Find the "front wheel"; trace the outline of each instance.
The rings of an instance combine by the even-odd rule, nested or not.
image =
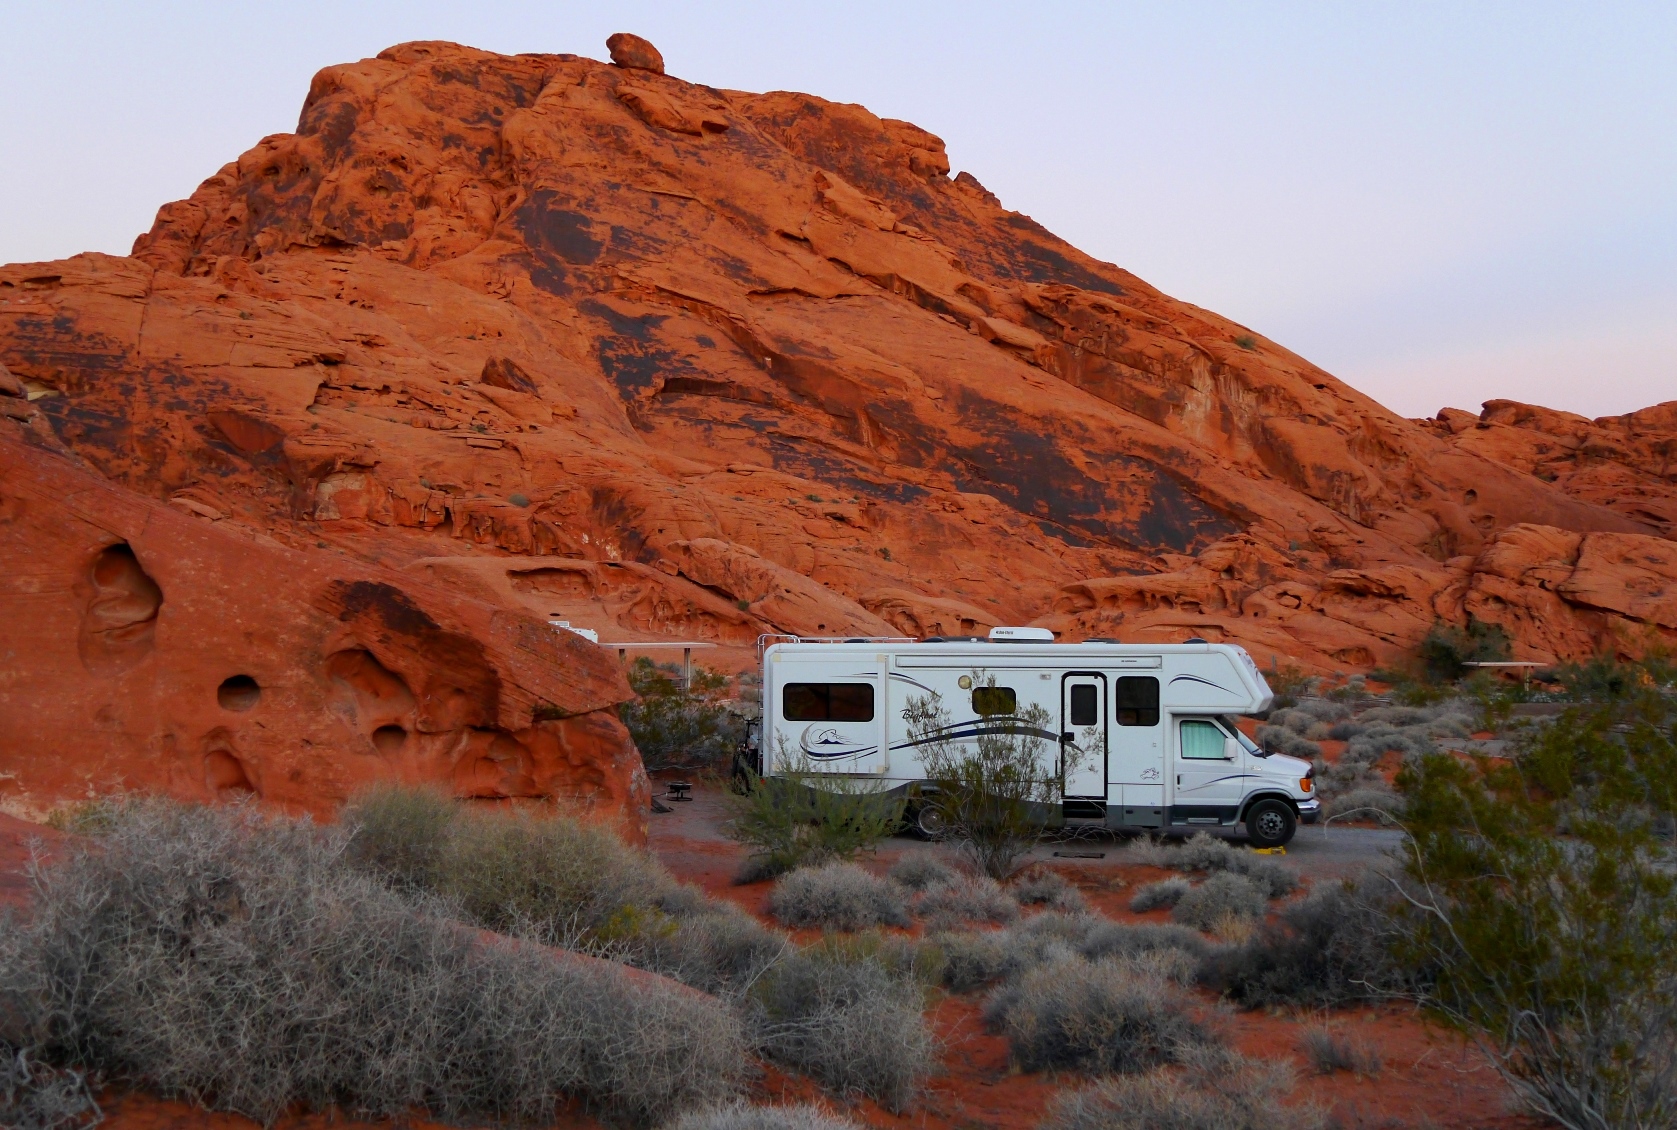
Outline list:
[[[1296,817],[1291,807],[1282,801],[1273,798],[1258,801],[1247,810],[1245,821],[1249,840],[1254,847],[1271,848],[1284,846],[1293,838],[1296,828]]]

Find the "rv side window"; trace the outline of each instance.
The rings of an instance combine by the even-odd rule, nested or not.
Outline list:
[[[1011,715],[1017,712],[1017,696],[1014,688],[994,686],[973,688],[971,697],[972,707],[975,713],[982,716]]]
[[[1209,721],[1197,720],[1185,720],[1180,725],[1180,755],[1183,759],[1206,760],[1222,760],[1225,756],[1224,740],[1225,736],[1221,729]]]
[[[1125,676],[1116,679],[1114,699],[1117,725],[1122,726],[1134,726],[1149,727],[1157,725],[1160,719],[1159,681],[1156,677]]]
[[[789,683],[783,688],[782,713],[787,721],[871,722],[874,718],[874,686],[870,683]]]

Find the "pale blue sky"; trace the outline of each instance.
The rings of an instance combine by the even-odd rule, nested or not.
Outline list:
[[[1062,236],[1182,298],[1244,321],[1410,416],[1503,396],[1599,416],[1677,397],[1677,4],[1551,3],[1092,4],[732,3],[431,3],[0,3],[0,262],[60,257],[86,248],[124,254],[162,202],[180,197],[265,134],[292,130],[312,72],[410,39],[443,38],[501,51],[567,51],[603,58],[606,34],[631,29],[658,44],[673,75],[729,88],[802,90],[913,121],[946,138],[953,163]]]

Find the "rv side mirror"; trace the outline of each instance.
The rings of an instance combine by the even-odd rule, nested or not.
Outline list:
[[[1241,750],[1241,746],[1237,738],[1231,737],[1226,737],[1224,743],[1224,758],[1227,760],[1236,760]]]
[[[1075,742],[1075,735],[1073,731],[1063,731],[1060,736],[1060,742],[1063,744],[1070,744]]]

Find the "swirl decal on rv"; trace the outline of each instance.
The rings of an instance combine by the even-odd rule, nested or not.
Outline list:
[[[834,727],[812,724],[804,729],[799,738],[799,746],[803,753],[816,760],[829,760],[846,757],[857,757],[875,752],[878,745],[868,745],[846,739]]]
[[[1181,682],[1199,683],[1213,688],[1225,694],[1233,695],[1237,693],[1212,681],[1196,675],[1188,674],[1178,674],[1169,681],[1171,685]]]

